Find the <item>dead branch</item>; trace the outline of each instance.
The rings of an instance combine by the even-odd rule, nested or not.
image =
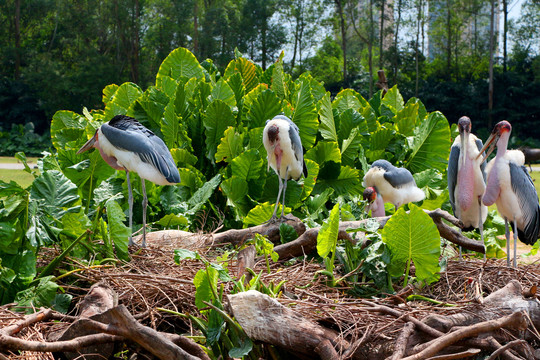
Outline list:
[[[464,236],[458,231],[449,226],[442,221],[444,219],[457,226],[464,226],[461,222],[447,212],[440,209],[430,211],[424,210],[433,220],[441,236],[449,241],[466,249],[481,253],[485,253],[484,244],[479,241],[470,239]],[[276,246],[273,250],[278,253],[280,261],[310,253],[316,249],[317,238],[320,227],[316,227],[306,231],[295,240],[288,243]],[[351,239],[347,231],[349,229],[356,229],[364,227],[367,221],[371,221],[369,218],[364,220],[340,222],[339,229],[338,239]],[[380,228],[384,227],[390,216],[374,218],[378,223]]]
[[[197,360],[199,358],[192,355],[176,345],[170,340],[164,337],[159,333],[150,327],[144,326],[135,319],[122,304],[104,313],[110,316],[111,321],[108,325],[89,319],[81,319],[81,322],[84,322],[87,328],[113,335],[121,336],[130,340],[136,343],[155,356],[161,359],[182,359]]]
[[[245,283],[249,283],[252,277],[251,273],[246,272],[246,268],[254,269],[255,261],[256,249],[254,245],[251,245],[239,251],[237,257],[237,276],[239,279],[242,275],[246,275],[245,279]]]
[[[37,341],[32,341],[24,340],[14,337],[8,335],[2,331],[0,331],[0,348],[7,350],[18,351],[52,352],[76,352],[83,348],[95,345],[110,343],[117,341],[123,341],[122,337],[105,334],[96,334],[79,337],[75,339],[64,341],[47,342]]]
[[[525,330],[527,327],[527,322],[525,314],[522,312],[516,312],[512,314],[498,319],[486,321],[466,327],[445,335],[433,341],[432,344],[423,350],[416,354],[408,357],[402,360],[418,360],[427,358],[432,356],[449,346],[464,338],[476,336],[483,333],[489,333],[502,328],[517,330]]]
[[[406,351],[407,345],[409,338],[413,332],[415,325],[411,322],[406,323],[401,332],[395,343],[394,349],[394,353],[389,360],[398,360],[402,358]]]
[[[494,360],[501,354],[507,350],[516,346],[526,344],[528,343],[524,340],[518,339],[511,341],[506,344],[495,351],[485,360]]]
[[[268,238],[272,243],[280,243],[280,235],[279,230],[280,222],[276,222],[274,223],[267,223],[243,229],[232,229],[219,233],[213,234],[213,242],[217,244],[230,243],[234,245],[240,245],[253,237],[256,232]],[[294,228],[298,235],[302,235],[306,230],[306,226],[298,218],[288,215],[294,219],[292,220],[287,220],[286,223]]]
[[[439,355],[438,356],[430,357],[429,360],[453,360],[457,359],[468,358],[479,354],[482,351],[479,349],[469,349],[458,353]]]

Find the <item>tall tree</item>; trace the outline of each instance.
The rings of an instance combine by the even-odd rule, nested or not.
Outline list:
[[[490,29],[489,36],[490,34],[489,42],[490,46],[489,47],[490,51],[489,60],[489,93],[488,98],[489,96],[488,103],[488,129],[492,129],[492,121],[493,99],[493,69],[495,46],[494,48],[495,40],[495,33],[494,29],[495,25],[494,26],[495,20],[495,0],[490,0],[491,4]]]
[[[338,18],[341,37],[341,46],[343,54],[343,78],[344,86],[347,86],[348,82],[347,73],[347,32],[345,16],[344,11],[344,6],[345,0],[334,0],[336,7]]]

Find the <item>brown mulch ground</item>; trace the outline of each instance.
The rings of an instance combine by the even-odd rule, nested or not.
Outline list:
[[[118,267],[86,268],[66,279],[64,290],[73,296],[74,305],[84,297],[92,284],[102,281],[111,286],[117,293],[119,303],[124,305],[143,323],[161,331],[192,335],[198,335],[197,331],[189,320],[157,309],[167,309],[178,313],[198,315],[195,305],[195,288],[192,281],[197,271],[203,267],[200,261],[183,261],[181,265],[174,264],[172,246],[160,248],[151,247],[134,254],[131,263]],[[338,331],[351,343],[363,337],[369,346],[382,348],[392,346],[404,323],[392,316],[366,311],[361,299],[350,296],[347,287],[327,287],[322,276],[310,286],[304,287],[312,282],[315,272],[322,269],[322,264],[306,260],[285,266],[278,263],[272,264],[272,272],[267,274],[265,261],[259,261],[254,269],[257,274],[262,271],[261,280],[266,284],[287,280],[278,301],[306,317]],[[518,279],[525,290],[540,283],[540,264],[521,265],[518,269],[506,267],[506,260],[487,260],[467,259],[463,261],[449,261],[447,270],[441,274],[440,281],[421,289],[415,289],[414,293],[423,295],[432,299],[456,305],[452,307],[437,305],[424,301],[401,302],[394,296],[370,300],[388,306],[421,319],[430,314],[447,314],[463,311],[478,304],[478,298],[481,291],[484,297],[504,286],[512,279]],[[39,323],[22,331],[20,337],[29,340],[44,340],[50,331],[68,325],[57,322],[51,323]],[[23,317],[8,310],[8,306],[0,307],[0,326],[8,326]],[[53,359],[50,354],[10,354],[10,359]],[[224,284],[226,294],[232,290],[232,284]],[[207,252],[205,256],[214,261],[213,253]],[[72,267],[77,261],[73,259],[66,259]],[[399,292],[400,288],[396,286],[395,290]],[[233,262],[229,267],[234,268]]]

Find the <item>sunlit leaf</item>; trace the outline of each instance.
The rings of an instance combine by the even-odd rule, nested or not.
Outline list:
[[[235,126],[235,119],[229,106],[221,100],[215,100],[209,105],[203,120],[203,124],[205,128],[205,132],[207,144],[207,157],[212,160],[215,158],[215,154],[226,129],[230,126]]]
[[[298,126],[303,147],[306,149],[310,149],[314,145],[319,124],[314,98],[311,94],[311,90],[308,82],[302,82],[299,88],[292,96],[292,105],[294,109],[291,120]]]
[[[184,48],[177,48],[170,53],[161,64],[156,77],[158,79],[162,76],[168,76],[174,79],[181,77],[203,79],[204,75],[203,69],[194,55],[188,50]]]
[[[319,255],[323,258],[327,257],[330,252],[334,252],[336,245],[338,236],[339,224],[339,218],[340,208],[339,203],[336,203],[333,208],[327,221],[323,223],[317,237],[317,251]]]
[[[330,99],[330,93],[326,93],[326,95],[322,99],[319,104],[320,109],[319,111],[320,119],[320,123],[319,130],[323,138],[323,139],[331,141],[338,142],[337,131],[332,109],[332,105]]]
[[[225,130],[224,135],[221,139],[216,151],[215,158],[216,163],[222,161],[229,163],[237,156],[243,151],[243,144],[244,134],[240,134],[231,126]]]
[[[382,236],[383,240],[388,246],[392,255],[392,261],[390,264],[389,269],[392,276],[400,276],[404,274],[404,268],[409,268],[411,260],[415,266],[415,276],[421,281],[431,282],[438,279],[440,246],[440,235],[435,225],[430,217],[422,210],[413,204],[409,204],[410,211],[408,214],[402,206],[387,222],[382,231]]]

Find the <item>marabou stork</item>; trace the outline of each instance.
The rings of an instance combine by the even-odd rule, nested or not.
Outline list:
[[[482,141],[471,133],[471,122],[468,117],[464,116],[458,120],[459,135],[455,140],[452,146],[448,163],[448,167],[447,176],[450,202],[455,216],[464,223],[463,231],[470,231],[474,228],[478,228],[480,232],[483,244],[483,225],[487,216],[487,207],[482,204],[482,195],[484,194],[486,177],[485,168],[485,164],[478,157],[483,146]],[[461,246],[459,254],[461,259]]]
[[[285,196],[288,179],[298,180],[303,172],[306,174],[303,157],[303,150],[298,127],[287,116],[281,115],[277,115],[272,120],[268,120],[263,131],[263,143],[267,152],[268,170],[271,166],[278,176],[279,184],[279,189],[273,214],[269,221],[273,222],[277,220],[276,214],[281,193],[283,193],[281,219],[284,219],[285,200]]]
[[[365,187],[364,198],[370,202],[367,211],[372,210],[372,216],[384,216],[384,208],[383,203],[388,202],[393,203],[396,209],[405,203],[421,201],[425,198],[424,192],[418,188],[410,171],[404,168],[398,168],[394,166],[386,160],[381,159],[373,162],[370,169],[365,175],[363,179],[363,186]]]
[[[510,249],[509,242],[510,238],[508,222],[512,225],[514,233],[514,255],[513,266],[516,267],[517,247],[517,238],[527,244],[534,244],[539,237],[540,225],[540,207],[536,190],[524,164],[525,160],[523,152],[516,150],[507,150],[508,143],[512,127],[508,121],[503,120],[496,125],[480,153],[489,148],[484,161],[497,145],[496,157],[487,164],[487,183],[485,192],[482,199],[484,205],[489,206],[495,203],[500,214],[505,220],[505,233],[507,241],[507,264],[510,265]]]
[[[129,194],[128,202],[129,206],[129,227],[132,228],[133,195],[130,180],[130,172],[137,172],[141,178],[143,197],[143,234],[142,247],[146,247],[146,208],[148,203],[145,186],[145,179],[160,185],[172,185],[180,182],[179,172],[169,150],[163,141],[151,131],[142,125],[138,121],[131,117],[123,115],[117,115],[97,129],[93,137],[89,140],[78,150],[77,155],[92,148],[97,148],[105,161],[116,170],[125,170],[126,174]],[[129,240],[129,245],[134,245],[131,234]]]

